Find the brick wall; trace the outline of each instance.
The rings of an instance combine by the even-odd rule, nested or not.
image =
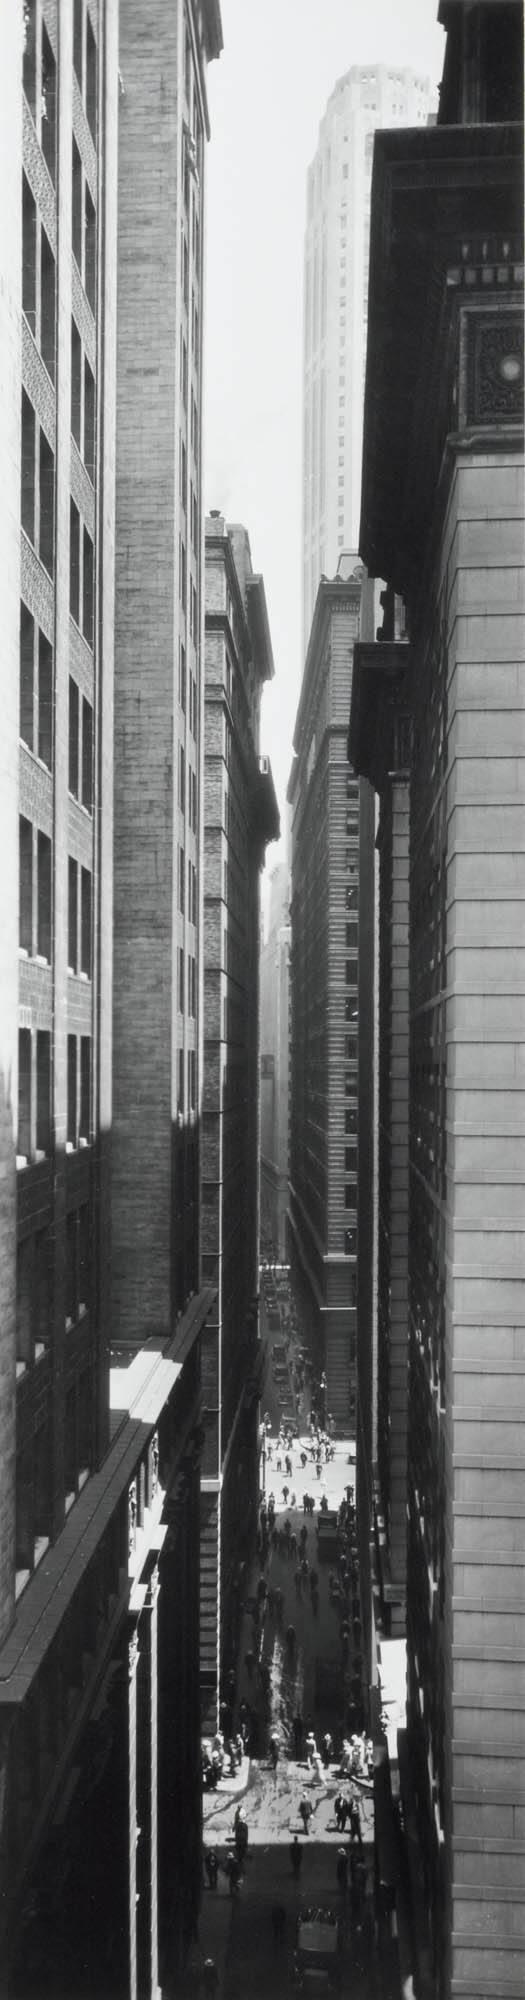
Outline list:
[[[19,728],[20,450],[21,172],[21,37],[14,33],[3,38],[3,85],[5,97],[0,128],[0,161],[4,211],[2,229],[2,285],[0,293],[0,459],[2,474],[0,494],[2,589],[2,729],[0,735],[0,848],[3,859],[0,871],[0,1640],[8,1630],[13,1614],[14,1455],[15,1435],[15,1257],[16,1235],[15,1139],[17,1092],[18,860],[18,738]]]

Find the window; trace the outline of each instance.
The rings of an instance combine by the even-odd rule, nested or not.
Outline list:
[[[51,958],[51,841],[45,834],[39,831],[37,845],[37,954],[49,962]]]
[[[26,98],[34,120],[36,111],[36,0],[25,0],[23,11],[23,87]]]
[[[82,704],[82,804],[90,813],[92,809],[92,783],[93,779],[92,760],[93,713],[91,705],[87,699],[83,697]]]
[[[186,551],[184,541],[181,535],[179,537],[179,587],[180,601],[183,609],[186,610]]]
[[[345,1149],[345,1170],[347,1174],[357,1175],[357,1146],[352,1146]]]
[[[38,656],[38,754],[40,759],[50,770],[52,762],[53,689],[52,684],[52,646],[41,631],[39,633]]]
[[[33,544],[35,539],[35,483],[36,449],[35,414],[33,407],[24,389],[22,395],[22,427],[21,444],[22,466],[21,503],[21,517],[22,527]]]
[[[347,885],[346,894],[346,909],[351,910],[356,909],[358,904],[358,889],[357,880]]]
[[[89,1142],[91,1131],[91,1039],[82,1035],[80,1047],[80,1106],[79,1137]]]
[[[347,1107],[345,1113],[345,1134],[352,1134],[357,1132],[357,1103],[355,1102]]]
[[[69,1213],[66,1219],[66,1327],[73,1325],[77,1319],[78,1303],[77,1258],[77,1218],[75,1213]],[[69,1487],[69,1476],[66,1481]]]
[[[21,601],[20,612],[20,704],[19,725],[20,737],[32,751],[34,740],[34,619],[25,604]]]
[[[56,65],[50,42],[44,25],[42,31],[42,69],[41,92],[41,147],[51,179],[54,185],[56,172]]]
[[[40,435],[39,530],[39,557],[51,577],[54,572],[54,455],[42,429]]]
[[[184,963],[184,951],[182,947],[178,947],[178,1009],[182,1014],[184,1011],[184,992],[185,986]]]
[[[88,1205],[84,1204],[80,1209],[78,1215],[78,1292],[80,1309],[87,1309],[89,1302],[90,1246],[90,1218]]]
[[[92,921],[92,880],[90,871],[82,867],[81,872],[81,972],[89,978],[91,975],[91,943]]]
[[[16,1361],[27,1365],[32,1361],[33,1355],[33,1243],[30,1237],[19,1242],[17,1248],[16,1299]]]
[[[69,792],[78,799],[79,791],[79,692],[78,687],[71,675],[69,681],[69,732],[68,755],[68,784]]]
[[[37,1031],[36,1070],[36,1141],[37,1151],[45,1153],[49,1152],[51,1131],[50,1114],[50,1035],[48,1031]]]
[[[82,168],[80,154],[74,138],[73,137],[72,148],[72,250],[81,276],[82,274]]]
[[[22,304],[24,313],[32,333],[36,338],[36,204],[25,175],[23,175],[22,251]]]
[[[89,362],[85,358],[84,363],[84,460],[90,479],[94,480],[95,460],[95,380]]]
[[[80,518],[78,510],[72,498],[70,504],[70,614],[78,626],[80,622]]]
[[[185,908],[185,858],[184,849],[179,846],[178,851],[178,900],[179,910],[183,915]]]
[[[355,922],[346,923],[346,948],[357,948],[358,940],[358,924],[356,920]]]
[[[89,645],[93,646],[94,598],[94,552],[92,539],[84,526],[83,537],[83,609],[82,628],[84,637]]]
[[[33,948],[32,930],[33,918],[33,825],[25,818],[20,815],[19,822],[19,946],[31,956]]]
[[[67,1040],[67,1118],[66,1137],[68,1145],[76,1148],[77,1140],[77,1039],[75,1035],[68,1035]]]
[[[84,282],[87,298],[93,312],[95,311],[96,287],[96,212],[86,181],[84,196],[84,245],[85,259]]]
[[[357,1036],[347,1036],[345,1051],[347,1060],[357,1062]]]
[[[185,647],[181,640],[179,648],[179,703],[184,714],[186,711],[186,656]]]
[[[82,370],[82,342],[74,319],[72,319],[71,326],[71,429],[73,437],[79,449],[81,448],[81,392]]]
[[[73,64],[81,95],[83,88],[83,0],[74,0],[73,25]]]
[[[17,1154],[28,1160],[31,1150],[31,1032],[26,1029],[20,1029],[18,1039],[18,1121]]]
[[[97,50],[95,38],[88,9],[86,17],[86,59],[85,82],[85,104],[87,120],[94,142],[96,142],[97,112]]]
[[[357,986],[358,972],[358,963],[357,956],[350,958],[346,960],[346,985]]]
[[[49,1235],[47,1230],[39,1230],[35,1239],[35,1284],[34,1289],[35,1309],[34,1313],[35,1349],[35,1358],[42,1352],[49,1340],[51,1311]]]
[[[43,360],[51,381],[55,380],[55,261],[45,230],[41,231],[41,273],[40,296],[40,347]]]
[[[178,1109],[182,1114],[184,1110],[184,1053],[181,1048],[178,1052]]]
[[[180,744],[179,749],[178,791],[178,801],[181,812],[185,813],[186,786],[185,781],[185,755],[183,746]]]
[[[357,1232],[356,1228],[347,1228],[344,1233],[344,1242],[345,1254],[355,1258],[357,1251]]]
[[[68,860],[68,969],[75,974],[78,968],[78,862],[70,856]]]

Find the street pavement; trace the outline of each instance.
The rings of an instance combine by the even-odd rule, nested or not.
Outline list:
[[[246,1589],[237,1694],[248,1702],[256,1720],[258,1756],[245,1759],[234,1779],[223,1779],[217,1791],[203,1794],[204,1848],[214,1847],[220,1864],[216,1890],[210,1889],[204,1877],[199,1940],[184,1984],[175,1990],[182,1997],[204,1993],[203,1964],[209,1955],[217,1966],[219,2000],[283,2000],[294,1993],[293,1960],[298,1912],[310,1905],[330,1907],[344,1924],[343,1993],[350,2000],[398,2000],[400,1990],[396,1948],[389,1937],[366,1939],[343,1902],[336,1875],[337,1851],[342,1841],[335,1822],[334,1799],[340,1784],[336,1760],[320,1780],[293,1755],[292,1715],[302,1712],[305,1733],[312,1726],[319,1740],[325,1728],[330,1726],[338,1752],[343,1731],[345,1696],[339,1616],[331,1600],[328,1577],[332,1564],[318,1553],[316,1526],[323,1492],[330,1508],[337,1508],[348,1487],[354,1486],[354,1460],[350,1441],[337,1441],[334,1454],[318,1481],[311,1458],[303,1471],[300,1454],[311,1440],[296,1439],[291,1450],[292,1472],[289,1478],[277,1466],[277,1443],[274,1435],[270,1465],[266,1467],[266,1492],[274,1491],[277,1525],[282,1529],[286,1516],[297,1539],[304,1522],[308,1529],[308,1560],[318,1573],[318,1612],[313,1609],[308,1578],[298,1589],[295,1579],[296,1563],[283,1552],[271,1549],[264,1573],[269,1588],[283,1590],[283,1609],[279,1621],[267,1611],[255,1631],[251,1611],[262,1566],[256,1561]],[[232,1898],[224,1865],[233,1841],[234,1812],[240,1802],[245,1810],[250,1840],[238,1895]],[[373,1884],[373,1813],[370,1787],[361,1789],[361,1824],[369,1886]],[[288,1849],[297,1832],[303,1857],[299,1885],[294,1880]],[[271,1913],[277,1904],[285,1908],[284,1939],[276,1949]],[[275,1775],[267,1755],[271,1729],[279,1731],[282,1748]],[[310,1832],[305,1837],[298,1809],[302,1794],[309,1795],[313,1808]],[[328,1661],[329,1699],[317,1700],[320,1661],[325,1679]],[[311,1492],[317,1505],[314,1519],[303,1514],[302,1493]],[[285,1637],[289,1622],[295,1626],[296,1647],[290,1664]],[[283,1480],[298,1501],[293,1509],[283,1501]]]

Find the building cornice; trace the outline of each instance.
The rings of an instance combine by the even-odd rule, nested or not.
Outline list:
[[[509,332],[509,355],[519,355],[523,264],[522,193],[523,130],[517,125],[403,129],[376,133],[373,176],[360,552],[371,574],[383,576],[405,598],[413,597],[421,569],[447,436],[452,431],[484,428],[490,421],[490,394],[493,422],[512,416],[519,443],[523,400],[522,360],[513,384],[501,374],[498,402],[497,371],[506,367],[505,338]],[[485,356],[480,350],[481,318],[485,317]]]

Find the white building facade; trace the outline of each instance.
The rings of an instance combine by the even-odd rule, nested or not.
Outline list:
[[[370,197],[374,136],[376,128],[426,124],[431,100],[430,83],[409,70],[380,66],[351,68],[335,85],[320,126],[318,148],[308,171],[304,269],[303,409],[303,655],[306,650],[320,575],[333,576],[342,547],[358,550],[363,412],[367,328]]]

